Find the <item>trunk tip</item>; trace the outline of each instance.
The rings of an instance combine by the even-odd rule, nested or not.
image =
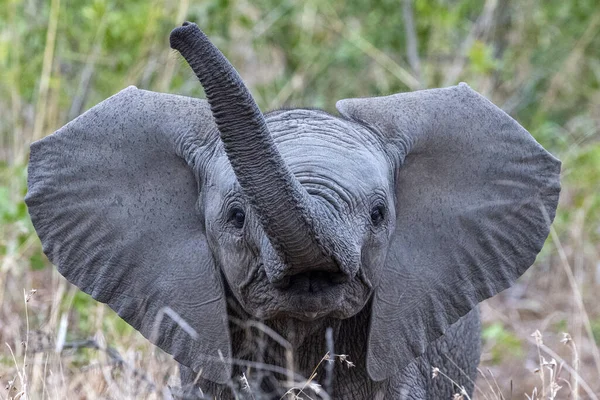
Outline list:
[[[170,45],[172,49],[179,50],[182,44],[190,41],[190,38],[194,37],[203,36],[203,34],[196,24],[188,21],[185,21],[181,26],[176,28],[171,31],[170,38]]]

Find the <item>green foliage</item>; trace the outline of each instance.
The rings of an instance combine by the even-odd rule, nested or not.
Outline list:
[[[100,328],[107,335],[107,339],[111,341],[118,340],[119,337],[130,335],[134,332],[133,328],[124,321],[113,311],[107,307],[103,307],[100,321],[98,318],[98,302],[87,294],[80,291],[77,291],[71,301],[67,298],[63,300],[62,309],[67,312],[70,306],[73,312],[71,313],[72,321],[71,323],[76,325],[77,329],[71,329],[69,334],[74,335],[74,339],[81,338],[82,335],[91,335],[95,334],[96,329]]]
[[[26,192],[26,169],[16,166],[9,166],[0,164],[0,228],[0,257],[5,257],[9,256],[17,258],[21,255],[25,256],[31,269],[38,270],[45,268],[48,264],[46,257],[42,253],[39,244],[32,247],[29,245],[31,241],[38,242],[23,199]]]
[[[72,301],[72,307],[77,317],[77,327],[79,331],[84,332],[93,332],[93,320],[95,309],[96,302],[92,297],[80,291],[78,291],[75,295]]]
[[[469,51],[468,55],[471,66],[473,73],[482,75],[491,73],[497,68],[499,61],[494,58],[493,48],[487,45],[481,41],[476,41],[473,45]]]
[[[600,343],[600,319],[596,319],[592,321],[591,322],[591,326],[593,335],[596,343]]]
[[[497,322],[489,325],[483,328],[482,335],[484,342],[484,346],[488,346],[490,347],[489,351],[492,359],[492,364],[500,364],[508,357],[519,358],[523,358],[523,353],[521,340],[514,334],[506,329],[502,323]]]
[[[43,269],[47,266],[48,260],[44,257],[42,253],[38,252],[35,253],[29,257],[29,261],[31,269],[34,270],[38,270],[38,271]]]
[[[26,208],[22,198],[25,194],[23,190],[25,176],[25,172],[22,168],[6,166],[0,164],[0,223],[5,224],[14,223],[20,221],[27,221],[28,217]]]

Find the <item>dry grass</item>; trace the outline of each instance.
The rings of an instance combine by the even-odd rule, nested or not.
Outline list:
[[[36,290],[17,289],[15,276],[10,276],[11,289],[5,295],[19,297],[20,301],[3,304],[0,333],[3,343],[0,359],[0,399],[72,398],[74,394],[83,399],[151,399],[172,398],[171,386],[177,387],[177,367],[170,357],[155,348],[133,330],[118,335],[119,328],[107,326],[105,322],[113,320],[112,312],[103,305],[94,305],[89,323],[97,328],[93,338],[70,338],[68,332],[80,330],[71,326],[78,323],[77,313],[72,307],[75,290],[52,270],[44,270],[28,276]],[[484,320],[488,323],[502,322],[522,343],[522,354],[505,357],[501,364],[490,363],[489,358],[496,343],[487,340],[476,390],[472,398],[491,400],[526,399],[598,399],[600,387],[594,353],[599,350],[582,332],[578,334],[580,342],[576,342],[571,335],[552,328],[551,321],[556,318],[557,308],[549,307],[550,313],[537,314],[544,310],[533,307],[535,296],[512,303],[515,293],[510,290],[483,307]],[[289,381],[288,399],[329,398],[314,380],[319,370],[335,359],[352,367],[348,356],[326,354],[306,381]],[[242,389],[251,393],[254,385],[240,377]],[[432,370],[437,379],[450,379],[443,370]],[[458,390],[455,399],[471,399]],[[578,321],[584,321],[583,316],[571,315]],[[537,330],[532,327],[538,327],[546,332],[544,336]],[[11,308],[12,315],[6,313],[7,305]],[[532,309],[536,310],[536,318],[531,317]]]

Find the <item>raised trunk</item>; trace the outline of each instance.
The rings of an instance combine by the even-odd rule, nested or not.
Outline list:
[[[182,27],[173,30],[170,37],[171,47],[179,51],[189,64],[203,86],[229,160],[240,184],[258,215],[262,226],[278,254],[284,258],[283,263],[291,266],[300,264],[317,265],[331,262],[323,245],[317,241],[313,223],[315,205],[310,196],[290,171],[277,149],[261,112],[239,75],[223,55],[194,24],[185,23]],[[282,278],[285,272],[267,268],[270,280],[276,281]]]

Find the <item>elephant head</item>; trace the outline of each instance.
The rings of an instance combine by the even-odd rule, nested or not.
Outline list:
[[[346,319],[371,306],[366,362],[371,379],[382,380],[420,356],[431,342],[481,301],[509,287],[533,263],[548,234],[558,201],[560,162],[543,149],[516,121],[466,85],[398,94],[385,97],[340,100],[337,104],[339,115],[308,109],[281,110],[263,115],[234,68],[195,25],[187,23],[171,32],[171,44],[189,63],[205,89],[207,101],[150,92],[131,87],[102,102],[53,134],[31,145],[27,206],[46,253],[64,276],[94,298],[111,306],[122,318],[182,363],[215,382],[224,382],[231,376],[228,361],[231,354],[226,301],[227,296],[255,319],[291,318],[310,322],[327,317]]]

